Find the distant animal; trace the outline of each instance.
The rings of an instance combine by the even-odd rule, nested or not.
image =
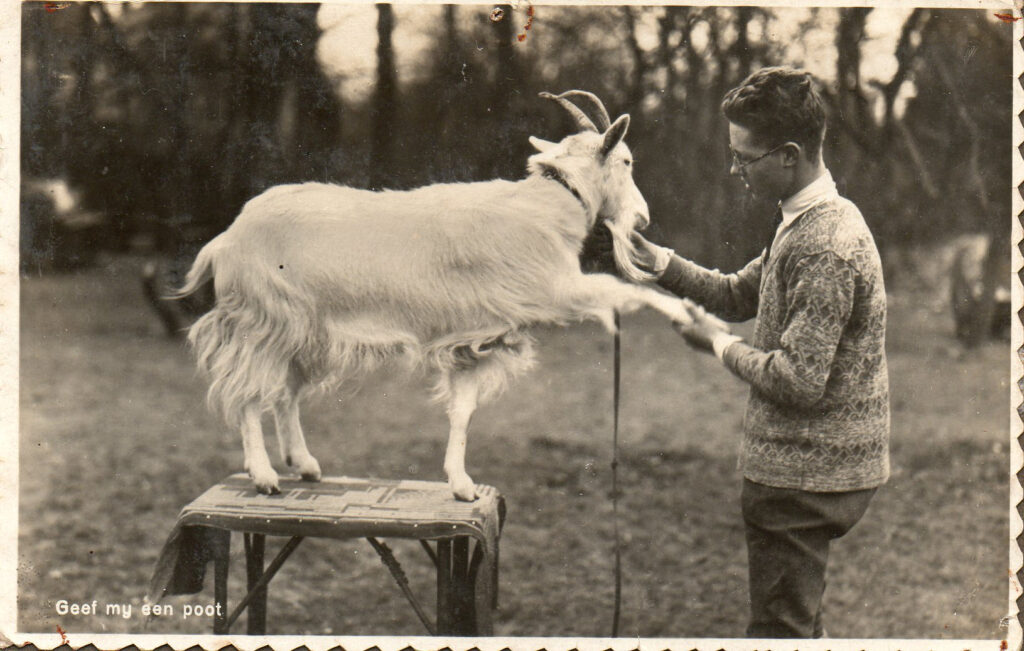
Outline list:
[[[625,113],[612,122],[599,98],[582,90],[558,94],[541,93],[570,112],[580,130],[555,143],[530,136],[537,153],[529,157],[525,180],[430,185],[409,191],[370,191],[317,183],[275,186],[248,202],[231,226],[201,249],[178,295],[189,295],[212,278],[217,302],[188,332],[200,369],[210,379],[209,402],[242,435],[246,469],[260,493],[276,494],[279,480],[264,447],[261,414],[272,411],[282,458],[305,480],[318,481],[322,467],[307,449],[299,419],[299,401],[314,389],[331,390],[394,358],[436,372],[434,396],[446,405],[451,427],[443,467],[455,498],[473,501],[476,487],[464,468],[467,428],[477,404],[498,395],[510,379],[530,367],[535,357],[528,327],[596,318],[614,331],[613,311],[649,306],[674,319],[686,321],[692,304],[606,274],[582,274],[578,255],[589,230],[603,226],[611,231],[616,265],[634,280],[651,280],[633,261],[629,233],[649,223],[647,204],[632,179],[632,155],[623,141],[630,119]],[[598,126],[575,103],[588,102]]]
[[[963,235],[952,242],[953,258],[950,267],[950,301],[953,313],[956,338],[967,346],[976,345],[989,338],[1008,337],[1011,328],[1010,257],[1008,247],[984,234]]]
[[[167,336],[171,338],[184,337],[189,325],[198,317],[211,309],[214,303],[213,289],[209,284],[205,285],[198,291],[191,295],[178,300],[168,294],[181,285],[197,249],[193,249],[193,254],[186,259],[180,256],[155,256],[144,263],[140,272],[140,281],[144,297],[159,319]]]

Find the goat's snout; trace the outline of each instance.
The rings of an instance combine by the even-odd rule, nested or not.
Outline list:
[[[645,211],[643,212],[637,212],[635,216],[635,230],[642,231],[646,229],[650,224],[650,215]]]
[[[645,199],[638,189],[634,186],[633,208],[635,212],[634,219],[635,229],[641,231],[647,228],[651,222],[648,205]]]

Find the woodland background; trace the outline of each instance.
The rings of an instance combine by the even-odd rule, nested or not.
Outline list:
[[[655,236],[711,266],[738,267],[764,246],[764,207],[745,202],[741,185],[727,175],[727,125],[718,108],[723,94],[759,66],[785,63],[819,70],[831,113],[826,159],[844,193],[860,206],[889,261],[898,259],[900,248],[965,232],[1008,233],[1010,185],[1011,28],[988,11],[912,9],[889,19],[885,71],[873,69],[879,54],[864,58],[871,8],[790,10],[755,7],[649,7],[455,6],[399,8],[377,4],[375,51],[368,51],[365,66],[373,68],[372,87],[358,94],[344,92],[362,82],[318,58],[318,4],[132,4],[76,3],[58,9],[28,2],[23,10],[23,174],[28,178],[62,178],[80,194],[82,206],[104,216],[94,245],[121,251],[149,243],[162,251],[184,240],[206,240],[229,224],[245,201],[272,184],[319,179],[368,188],[407,188],[433,182],[521,178],[529,151],[527,135],[558,137],[570,126],[557,107],[536,97],[538,92],[580,88],[598,93],[613,114],[628,112],[633,117],[628,140],[639,162],[636,181],[650,204]],[[31,219],[22,225],[26,264],[46,264],[52,244]],[[427,42],[415,61],[396,62],[395,24]],[[784,23],[805,47],[797,54],[779,32]]]

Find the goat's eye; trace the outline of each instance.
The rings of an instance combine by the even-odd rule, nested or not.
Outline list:
[[[628,159],[624,159],[623,161],[625,165],[625,166],[629,167],[632,166],[633,162],[632,160]]]

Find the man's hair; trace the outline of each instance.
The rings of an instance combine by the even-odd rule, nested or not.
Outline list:
[[[738,86],[726,94],[721,105],[722,111],[730,122],[750,130],[757,141],[765,146],[777,146],[790,140],[801,145],[809,158],[816,156],[820,150],[825,130],[825,113],[824,102],[815,88],[810,73],[787,67],[765,67],[751,74]]]

